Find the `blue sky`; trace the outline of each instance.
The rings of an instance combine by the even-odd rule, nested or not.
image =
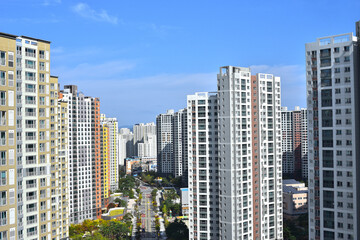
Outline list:
[[[61,85],[76,84],[86,95],[99,97],[101,101],[101,111],[111,117],[117,117],[120,125],[131,125],[135,123],[155,121],[156,115],[172,108],[177,110],[186,106],[186,95],[199,91],[216,91],[216,74],[220,66],[229,65],[251,67],[253,73],[260,72],[272,73],[282,77],[282,105],[291,109],[297,105],[305,107],[305,70],[304,49],[305,43],[315,41],[317,37],[352,32],[355,28],[355,21],[360,20],[360,1],[291,1],[215,1],[211,0],[179,1],[160,0],[128,1],[117,0],[103,1],[33,0],[29,1],[12,0],[1,2],[0,31],[17,35],[24,35],[51,41],[51,73],[58,76]]]

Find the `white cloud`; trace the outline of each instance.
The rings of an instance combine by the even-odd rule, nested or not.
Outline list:
[[[118,18],[114,16],[109,15],[106,10],[101,9],[98,11],[95,10],[85,3],[78,3],[72,7],[72,10],[79,15],[84,18],[91,19],[95,21],[106,22],[113,24],[117,24],[118,22]]]

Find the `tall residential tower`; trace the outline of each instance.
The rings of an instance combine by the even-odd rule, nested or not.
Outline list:
[[[306,44],[306,72],[308,119],[309,167],[309,239],[360,239],[360,163],[359,159],[360,153],[360,72],[360,52],[359,48],[360,22],[357,22],[357,37],[350,33],[320,38],[314,42]]]

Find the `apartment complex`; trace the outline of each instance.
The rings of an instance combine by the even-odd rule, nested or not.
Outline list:
[[[69,135],[68,139],[69,147],[68,155],[69,165],[70,214],[70,223],[79,223],[86,219],[95,219],[100,217],[101,211],[101,169],[100,146],[100,103],[98,98],[89,97],[85,96],[82,92],[78,92],[76,85],[66,85],[62,91],[63,100],[68,102],[69,116]]]
[[[220,68],[218,76],[218,90],[216,96],[203,93],[188,96],[188,142],[190,217],[190,239],[282,239],[282,174],[281,151],[281,123],[280,78],[269,74],[259,74],[252,76],[249,68],[228,66]]]
[[[357,22],[357,32],[355,36],[351,33],[319,38],[314,42],[306,44],[306,72],[308,120],[309,166],[309,239],[360,239],[360,193],[359,189],[360,183],[360,163],[357,159],[360,153],[359,145],[360,137],[359,127],[360,121],[360,79],[359,75],[360,61],[359,39],[360,35],[360,22]]]
[[[282,144],[282,158],[283,174],[289,177],[294,177],[299,180],[303,179],[307,179],[308,173],[308,154],[307,131],[307,110],[302,108],[296,107],[294,111],[290,111],[284,106],[281,113]]]
[[[67,239],[69,222],[68,220],[67,161],[66,151],[67,147],[67,104],[58,101],[58,77],[50,77],[50,42],[29,37],[0,33],[0,92],[1,100],[0,123],[1,181],[0,189],[1,193],[0,210],[0,239]]]
[[[110,187],[111,191],[115,191],[118,187],[118,168],[119,164],[118,147],[119,142],[118,139],[118,123],[116,118],[106,118],[105,114],[101,114],[101,122],[104,123],[108,126],[109,131],[109,152],[108,152],[110,164]]]

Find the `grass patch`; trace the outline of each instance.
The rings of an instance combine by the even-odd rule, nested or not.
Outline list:
[[[111,210],[109,214],[111,216],[119,215],[123,214],[124,210],[125,209],[119,209],[115,210]]]

